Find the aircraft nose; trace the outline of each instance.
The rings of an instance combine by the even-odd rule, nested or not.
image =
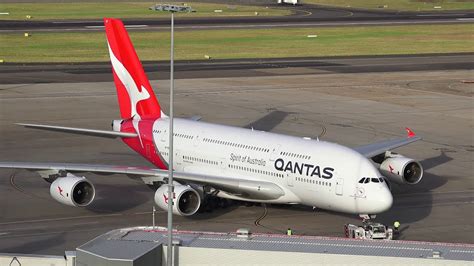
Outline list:
[[[378,210],[379,208],[378,212],[382,212],[386,211],[391,208],[391,207],[393,203],[393,197],[391,193],[388,189],[384,189],[378,194],[380,194],[378,200],[377,199]]]

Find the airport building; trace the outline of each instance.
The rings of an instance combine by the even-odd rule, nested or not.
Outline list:
[[[174,235],[174,265],[312,265],[316,264],[399,265],[472,265],[474,258],[474,245],[464,244],[387,240],[364,240],[326,237],[266,234],[253,234],[245,230],[240,230],[235,233],[222,233],[187,231],[176,231]],[[100,236],[80,246],[74,252],[66,252],[64,257],[44,256],[32,256],[13,254],[1,254],[0,259],[0,265],[71,266],[137,266],[166,265],[167,244],[167,232],[165,228],[141,227],[134,227],[114,230]]]

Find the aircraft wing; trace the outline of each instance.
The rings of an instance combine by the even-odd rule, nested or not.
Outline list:
[[[411,143],[423,139],[420,137],[415,135],[415,133],[410,129],[406,127],[407,133],[407,137],[405,138],[386,140],[352,148],[363,155],[368,158],[371,158],[378,155],[386,152],[386,151],[410,144]]]
[[[112,174],[125,174],[137,178],[141,178],[147,184],[153,184],[153,182],[163,182],[168,176],[168,171],[166,170],[143,167],[137,167],[106,165],[76,164],[64,163],[41,163],[19,162],[0,162],[0,168],[25,169],[35,171],[45,178],[50,174],[58,173],[62,171],[72,173],[82,173],[86,172],[105,175]],[[234,194],[253,199],[268,199],[266,200],[276,199],[284,195],[283,190],[276,184],[269,182],[239,178],[189,173],[174,171],[174,180],[186,183],[191,183],[205,185]]]

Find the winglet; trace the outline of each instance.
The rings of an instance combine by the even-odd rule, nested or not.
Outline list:
[[[405,128],[407,132],[407,137],[410,138],[414,137],[417,135],[409,128],[407,127]]]

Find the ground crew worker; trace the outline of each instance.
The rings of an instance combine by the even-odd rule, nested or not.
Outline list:
[[[394,231],[397,235],[399,232],[400,222],[399,221],[395,221],[394,224]]]
[[[288,228],[287,231],[287,235],[290,236],[292,235],[292,231],[291,228]]]

